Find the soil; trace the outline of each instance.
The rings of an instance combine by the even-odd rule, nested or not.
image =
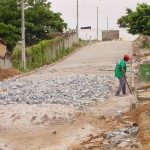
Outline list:
[[[137,122],[139,126],[138,138],[139,138],[141,142],[144,146],[143,150],[149,150],[150,148],[150,102],[144,102],[139,104],[141,105],[138,108],[127,113],[126,112],[126,116],[130,116],[130,119],[128,120],[135,122]]]
[[[0,69],[0,81],[1,81],[10,77],[14,77],[15,75],[19,75],[22,73],[18,71],[13,68],[9,68],[11,69]]]
[[[0,149],[5,150],[102,150],[102,143],[105,132],[118,128],[124,128],[125,126],[124,121],[122,121],[115,119],[115,115],[120,111],[124,112],[126,120],[134,122],[138,124],[139,130],[137,138],[141,141],[144,147],[142,150],[149,150],[150,144],[150,102],[145,102],[139,103],[139,107],[133,110],[129,111],[130,107],[133,102],[137,103],[136,95],[132,94],[128,94],[125,96],[116,97],[111,95],[104,99],[95,100],[92,105],[82,108],[84,109],[78,110],[73,107],[61,105],[44,104],[36,105],[26,105],[22,104],[18,105],[12,105],[0,106],[0,144]],[[129,53],[132,44],[127,43],[113,42],[104,42],[87,47],[81,51],[79,51],[61,63],[57,64],[52,67],[47,68],[40,71],[24,77],[24,79],[38,80],[52,76],[60,76],[65,75],[85,73],[91,74],[97,74],[104,73],[104,71],[100,71],[100,69],[112,69],[115,65],[114,61],[116,61],[125,53]],[[114,86],[118,85],[118,81],[117,79]],[[120,150],[118,147],[114,150]],[[113,74],[113,71],[108,73]],[[7,74],[3,77],[8,77]],[[135,150],[139,150],[136,147]]]
[[[143,102],[139,102],[139,106],[138,108],[127,113],[125,114],[128,116],[130,116],[130,120],[137,122],[139,126],[138,138],[139,138],[143,146],[143,150],[149,150],[150,148],[150,102],[148,101],[141,101]],[[136,67],[139,68],[139,62],[141,62],[147,58],[150,54],[149,50],[143,49],[141,49],[138,43],[139,42],[134,42],[133,45],[133,54],[135,57],[136,63]],[[150,82],[141,82],[139,79],[139,72],[135,77],[136,90],[137,89],[139,89],[144,90],[150,88]]]
[[[0,129],[1,132],[0,137],[0,143],[7,145],[10,149],[15,150],[32,150],[77,150],[76,146],[80,150],[84,149],[91,150],[99,150],[102,145],[102,140],[99,136],[103,137],[105,132],[115,129],[118,127],[125,127],[125,124],[114,118],[118,111],[126,112],[129,108],[131,102],[135,99],[131,94],[126,96],[116,97],[111,96],[106,99],[101,99],[93,103],[92,105],[85,108],[82,111],[76,110],[72,107],[68,106],[58,105],[45,104],[37,105],[22,105],[24,104],[16,105],[8,105],[4,107],[2,105],[0,108],[0,120],[1,124]],[[70,114],[68,118],[68,114]]]

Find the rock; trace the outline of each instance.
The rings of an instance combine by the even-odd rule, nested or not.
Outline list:
[[[3,94],[0,93],[0,98],[4,101],[7,99],[11,99],[12,102],[22,103],[33,104],[48,103],[59,104],[68,105],[72,104],[78,106],[82,103],[82,100],[89,101],[89,102],[94,100],[97,99],[105,97],[112,91],[113,87],[113,80],[114,78],[108,75],[71,75],[73,76],[55,77],[50,77],[49,79],[45,79],[38,81],[33,81],[21,79],[12,78],[1,82],[2,87],[0,88],[4,89],[8,89],[8,93],[6,92],[7,93],[2,92]],[[91,104],[89,103],[83,103],[83,106]]]
[[[137,95],[137,99],[141,101],[147,100],[150,101],[150,92],[145,92],[141,93]]]
[[[105,135],[106,135],[106,139],[108,139],[115,136],[112,132],[106,132]]]
[[[0,99],[5,99],[8,95],[8,93],[6,92],[1,92],[0,95]]]
[[[116,116],[114,117],[117,119],[121,119],[121,118],[123,115],[124,114],[120,111],[118,111]]]
[[[115,147],[119,142],[119,140],[117,139],[112,139],[110,145],[110,147]]]
[[[113,131],[112,134],[114,135],[118,135],[122,132],[118,131]]]
[[[136,103],[131,103],[130,106],[130,110],[136,109],[137,105],[136,107]]]
[[[118,145],[117,147],[120,148],[125,148],[129,146],[129,142],[123,141],[119,144]]]
[[[135,136],[138,132],[139,128],[138,127],[134,127],[134,126],[130,128],[129,133],[130,131],[130,136]]]
[[[136,93],[139,94],[147,91],[143,89],[141,90],[137,90]]]
[[[120,129],[120,131],[125,133],[128,134],[129,134],[129,129],[127,128],[124,128]]]
[[[105,149],[103,150],[107,150],[110,149],[110,145],[107,140],[105,140],[102,145],[102,147]]]

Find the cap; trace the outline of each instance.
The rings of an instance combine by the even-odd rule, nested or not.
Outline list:
[[[129,60],[130,60],[130,56],[127,54],[125,54],[124,57],[124,59]]]

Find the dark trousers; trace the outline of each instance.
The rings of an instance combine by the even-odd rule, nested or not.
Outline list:
[[[122,93],[125,94],[126,94],[126,82],[124,78],[125,77],[118,78],[119,80],[119,86],[117,90],[116,95],[119,95],[122,89]]]

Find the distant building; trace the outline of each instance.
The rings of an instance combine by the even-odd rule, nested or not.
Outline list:
[[[119,30],[103,30],[102,33],[102,41],[107,41],[118,40],[119,38]]]

